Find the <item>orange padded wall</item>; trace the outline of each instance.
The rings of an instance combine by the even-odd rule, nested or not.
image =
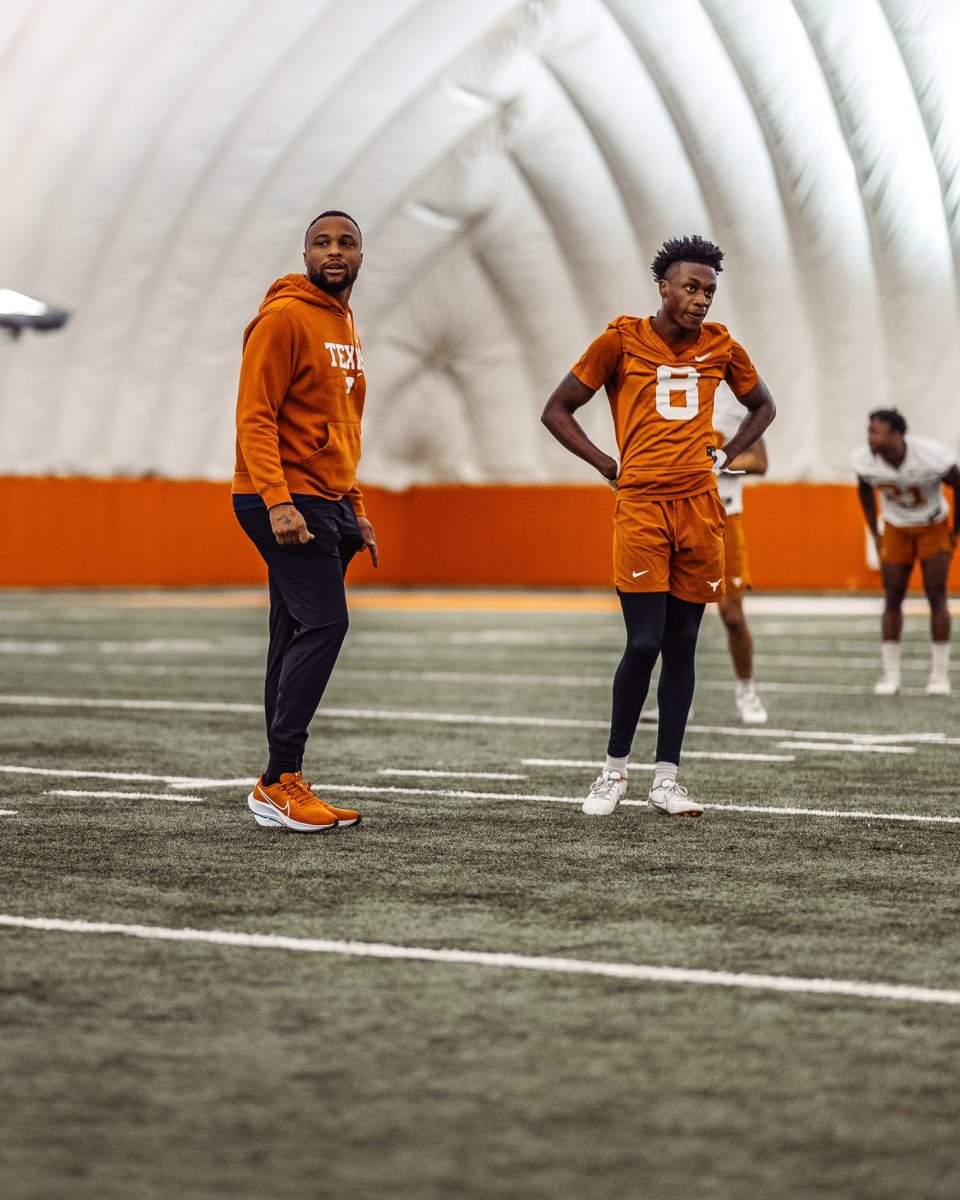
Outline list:
[[[228,484],[155,480],[0,477],[0,587],[223,586],[261,583],[265,577],[263,565],[232,517]],[[601,486],[531,485],[420,486],[401,493],[365,488],[368,512],[376,527],[383,561],[375,572],[365,555],[350,568],[350,583],[441,586],[609,587],[613,494]],[[864,529],[853,485],[799,484],[752,485],[746,493],[745,520],[754,585],[757,590],[878,590],[880,576],[866,567]],[[951,568],[951,588],[960,589],[960,555]]]

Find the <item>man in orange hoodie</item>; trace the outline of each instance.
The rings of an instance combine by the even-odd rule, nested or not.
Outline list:
[[[237,448],[232,502],[238,521],[267,564],[270,597],[269,640],[264,696],[269,755],[267,766],[247,799],[258,825],[316,834],[359,822],[359,813],[324,803],[301,776],[309,724],[318,708],[349,626],[343,576],[354,553],[367,548],[376,567],[378,548],[356,481],[365,386],[361,346],[348,302],[362,262],[362,237],[357,223],[346,213],[330,209],[313,220],[305,233],[303,274],[287,274],[272,285],[244,335],[237,409]]]

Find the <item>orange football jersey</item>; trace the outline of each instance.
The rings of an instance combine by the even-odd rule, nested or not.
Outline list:
[[[697,495],[716,486],[707,446],[717,445],[712,426],[714,392],[724,379],[738,398],[756,387],[759,376],[748,355],[722,324],[703,322],[698,341],[677,349],[657,336],[649,318],[620,316],[592,343],[571,370],[584,385],[596,391],[604,385],[610,403],[621,461],[618,489],[630,488],[635,496],[675,499]]]

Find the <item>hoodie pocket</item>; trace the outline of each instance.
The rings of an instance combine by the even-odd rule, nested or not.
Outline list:
[[[344,494],[354,485],[361,447],[360,422],[348,422],[328,421],[326,428],[326,439],[316,451],[302,459],[301,464],[304,474],[321,485],[324,490]]]

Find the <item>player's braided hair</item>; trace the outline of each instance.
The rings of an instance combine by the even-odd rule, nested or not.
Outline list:
[[[305,245],[311,229],[320,219],[331,216],[339,216],[345,218],[355,225],[362,244],[362,234],[358,222],[349,214],[341,210],[327,210],[314,217],[309,223],[305,232],[304,239]]]
[[[907,430],[907,423],[903,415],[896,408],[881,408],[873,410],[869,414],[869,420],[877,419],[887,424],[893,431],[901,434],[905,434]]]
[[[719,247],[697,235],[671,239],[665,242],[650,265],[653,275],[658,282],[664,279],[670,266],[677,262],[690,262],[699,263],[712,267],[718,274],[722,269],[721,263],[725,255]]]

